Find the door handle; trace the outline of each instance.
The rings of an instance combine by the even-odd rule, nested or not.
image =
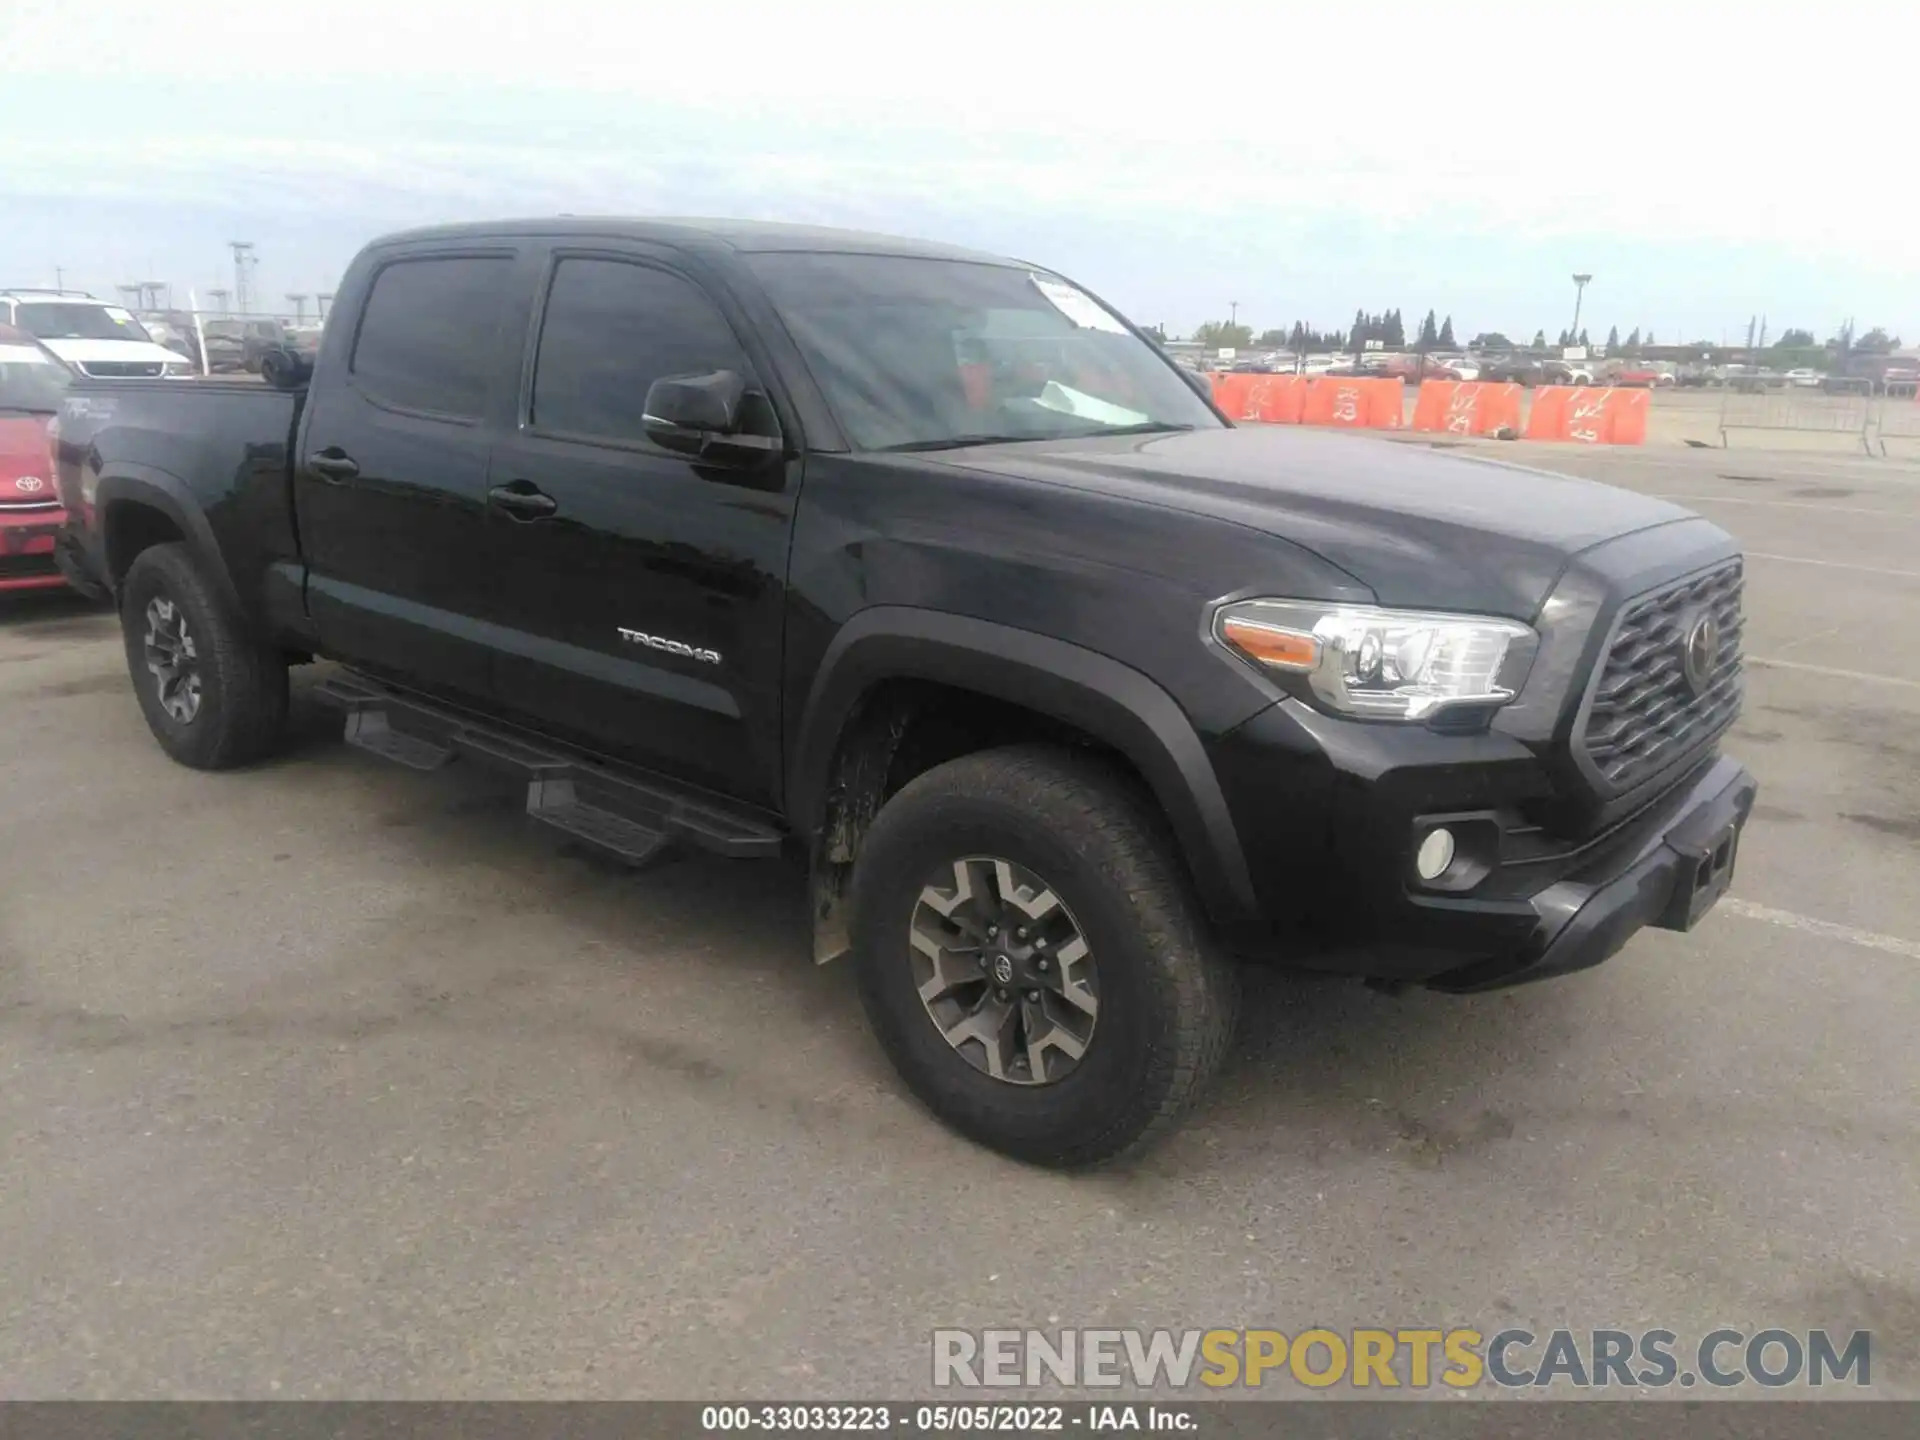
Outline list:
[[[356,477],[359,473],[359,467],[355,461],[337,446],[331,446],[316,453],[308,459],[308,468],[330,483],[338,483]]]
[[[509,485],[491,487],[487,493],[490,504],[508,513],[512,518],[522,521],[533,521],[552,515],[558,508],[557,501],[525,481],[516,481]]]

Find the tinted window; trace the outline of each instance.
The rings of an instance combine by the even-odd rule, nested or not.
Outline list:
[[[698,288],[678,276],[635,264],[593,259],[564,259],[556,269],[544,319],[535,372],[532,422],[545,431],[620,440],[643,438],[641,418],[647,389],[660,377],[728,369],[752,380],[748,361],[722,314]]]
[[[512,261],[506,257],[452,257],[395,262],[380,270],[366,305],[351,368],[368,394],[387,404],[465,418],[479,418],[484,407],[489,369],[497,359],[496,331]]]

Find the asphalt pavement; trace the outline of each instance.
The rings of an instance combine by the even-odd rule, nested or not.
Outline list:
[[[1383,996],[1345,982],[1257,972],[1229,1072],[1184,1132],[1126,1169],[1071,1177],[1021,1167],[951,1136],[906,1097],[866,1031],[845,969],[813,966],[799,871],[692,858],[635,878],[568,851],[519,819],[517,794],[456,768],[423,777],[343,747],[333,718],[302,700],[291,752],[250,772],[205,776],[168,763],[141,724],[112,617],[67,598],[0,601],[0,1397],[881,1397],[925,1392],[934,1326],[1610,1327],[1871,1329],[1876,1394],[1920,1396],[1920,685],[1920,468],[1835,454],[1659,450],[1594,452],[1507,446],[1498,453],[1677,498],[1731,529],[1749,547],[1749,704],[1730,745],[1764,786],[1731,897],[1693,934],[1646,933],[1599,970],[1490,997]]]

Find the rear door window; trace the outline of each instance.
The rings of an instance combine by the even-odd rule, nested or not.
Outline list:
[[[478,419],[484,412],[489,376],[497,358],[497,334],[513,260],[507,256],[460,256],[398,260],[378,272],[365,307],[350,369],[367,397],[388,406],[458,419]]]

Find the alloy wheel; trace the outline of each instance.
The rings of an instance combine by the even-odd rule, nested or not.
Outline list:
[[[154,680],[157,696],[165,712],[178,723],[191,723],[199,712],[202,696],[202,681],[196,642],[183,613],[175,603],[163,596],[154,596],[144,609],[147,628],[143,643],[146,667]]]
[[[1093,1037],[1099,1010],[1097,974],[1092,953],[1077,921],[1052,887],[1029,869],[1002,858],[974,856],[955,860],[924,885],[909,924],[914,981],[928,1017],[953,1049],[977,1070],[997,1080],[1018,1085],[1054,1084],[1077,1069]]]

